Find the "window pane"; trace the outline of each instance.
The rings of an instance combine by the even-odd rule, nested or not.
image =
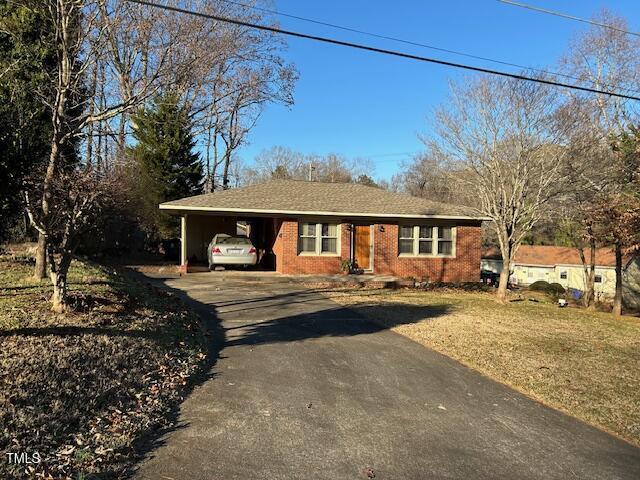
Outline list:
[[[400,229],[400,238],[413,238],[413,227],[411,226],[401,226]]]
[[[438,237],[441,239],[447,240],[451,240],[452,238],[452,228],[450,227],[439,227],[438,230]]]
[[[301,252],[315,252],[315,242],[316,242],[315,238],[311,238],[305,237],[299,239],[299,248]]]
[[[322,241],[322,250],[320,250],[324,253],[337,253],[337,239],[335,238],[323,238]]]
[[[423,226],[422,225],[419,229],[419,237],[422,238],[432,238],[432,233],[433,227]]]
[[[427,241],[423,240],[419,240],[419,253],[422,254],[432,254],[432,241],[428,240]]]
[[[452,251],[452,242],[450,241],[444,241],[442,240],[438,242],[438,254],[449,255],[451,255]]]
[[[335,224],[328,224],[324,223],[323,225],[322,223],[322,236],[329,237],[336,237],[337,235],[337,225]]]
[[[401,239],[399,241],[399,253],[404,254],[413,254],[413,240],[407,239],[409,240]]]
[[[303,223],[302,225],[301,234],[305,236],[315,236],[316,234],[316,224],[314,223]]]

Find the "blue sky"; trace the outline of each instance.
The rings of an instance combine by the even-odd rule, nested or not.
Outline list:
[[[309,154],[339,153],[351,157],[369,157],[375,167],[374,178],[389,178],[410,155],[423,147],[416,135],[426,132],[430,113],[446,97],[449,79],[463,78],[470,73],[446,67],[371,53],[299,39],[287,38],[289,47],[285,57],[296,65],[300,75],[295,91],[295,105],[290,108],[274,105],[268,106],[249,138],[249,143],[238,154],[249,165],[258,152],[279,144]],[[575,35],[588,27],[584,24],[503,4],[495,0],[410,0],[390,2],[381,0],[313,1],[276,0],[273,5],[279,11],[449,49],[535,67],[553,65]],[[284,28],[464,63],[500,69],[509,69],[502,66],[426,49],[345,32],[296,20],[279,17],[280,24]],[[568,1],[523,0],[523,2],[587,18],[603,7],[627,18],[633,31],[640,29],[640,4],[637,0],[601,1],[594,0]]]

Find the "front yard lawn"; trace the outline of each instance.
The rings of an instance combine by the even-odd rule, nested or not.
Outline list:
[[[33,261],[30,257],[2,255],[0,259],[0,449],[0,478],[97,478],[120,478],[128,473],[147,442],[159,428],[170,426],[191,379],[206,363],[206,344],[197,318],[174,296],[136,280],[127,273],[74,260],[70,274],[70,293],[76,311],[65,315],[56,315],[49,311],[50,283],[32,280]],[[42,462],[18,466],[8,462],[7,452],[28,454],[31,459],[38,452]]]
[[[361,311],[371,319],[409,338],[455,359],[499,381],[509,385],[547,404],[614,433],[636,444],[640,444],[640,319],[627,317],[617,320],[608,314],[569,308],[561,309],[550,303],[535,303],[526,299],[503,306],[496,303],[491,294],[460,292],[449,290],[422,291],[410,290],[344,290],[329,293],[335,301]],[[416,322],[404,323],[410,316],[424,318]],[[416,306],[424,308],[424,314],[416,315]]]

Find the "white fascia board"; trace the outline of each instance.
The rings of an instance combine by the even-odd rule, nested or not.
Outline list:
[[[580,268],[584,267],[580,264],[554,264],[550,265],[540,264],[532,264],[526,263],[514,262],[513,265],[515,267],[529,267],[544,268],[548,268],[552,269],[558,267],[568,267]],[[615,269],[615,267],[607,266],[601,266],[596,264],[595,268],[602,269]]]
[[[199,211],[204,212],[237,213],[246,213],[284,215],[315,216],[354,217],[383,218],[399,218],[416,219],[420,218],[429,219],[470,220],[477,221],[486,221],[491,220],[487,217],[456,216],[454,215],[421,215],[399,214],[380,214],[348,212],[310,211],[281,210],[259,209],[225,208],[182,206],[166,204],[160,204],[159,209],[164,210]]]

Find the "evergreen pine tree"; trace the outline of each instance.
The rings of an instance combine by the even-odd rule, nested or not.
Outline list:
[[[8,229],[14,225],[23,213],[21,193],[24,178],[46,163],[49,148],[51,125],[51,114],[44,105],[39,96],[51,97],[52,93],[48,86],[47,72],[55,67],[56,55],[53,26],[47,15],[46,4],[38,2],[0,0],[0,86],[0,219],[0,241],[7,239]]]
[[[176,235],[177,222],[157,209],[159,203],[202,193],[203,171],[199,155],[194,150],[196,143],[192,133],[192,123],[186,110],[180,105],[178,96],[171,94],[156,97],[151,106],[132,118],[133,132],[137,144],[129,150],[136,163],[140,176],[141,198],[145,216],[154,220],[158,233],[164,237]]]

